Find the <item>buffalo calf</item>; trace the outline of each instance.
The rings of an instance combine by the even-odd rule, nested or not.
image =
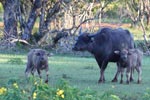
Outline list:
[[[141,81],[141,77],[142,71],[141,66],[142,68],[142,58],[143,54],[140,50],[136,49],[132,49],[126,50],[128,49],[124,49],[120,51],[115,51],[113,52],[120,55],[120,60],[118,62],[118,69],[117,73],[118,75],[121,71],[121,78],[120,83],[123,83],[123,76],[124,68],[126,68],[126,72],[127,82],[126,80],[127,84],[129,84],[129,82],[133,79],[132,76],[134,69],[136,69],[138,73],[138,79],[137,83],[140,83]]]
[[[37,70],[39,76],[41,79],[41,70],[45,69],[44,70],[46,71],[46,75],[47,77],[45,82],[47,83],[48,81],[48,69],[49,71],[48,64],[48,56],[49,56],[51,55],[44,50],[42,49],[33,49],[28,53],[27,58],[27,64],[25,72],[26,76],[29,76],[30,72],[33,76],[36,70]]]

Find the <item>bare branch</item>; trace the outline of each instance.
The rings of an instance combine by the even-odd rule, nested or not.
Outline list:
[[[30,46],[33,46],[25,40],[19,39],[12,39],[11,42],[12,43],[20,42]]]

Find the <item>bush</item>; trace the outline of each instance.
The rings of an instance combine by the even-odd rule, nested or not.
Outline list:
[[[0,100],[101,100],[119,100],[121,99],[117,96],[112,94],[112,92],[107,92],[101,95],[100,95],[95,91],[92,90],[88,88],[82,91],[74,87],[72,87],[64,80],[63,79],[58,82],[59,83],[55,85],[57,86],[53,86],[53,87],[43,82],[42,80],[38,79],[30,78],[28,84],[30,84],[26,87],[21,87],[21,84],[17,83],[18,82],[14,80],[9,81],[7,86],[3,87],[0,87]]]
[[[150,100],[150,89],[148,88],[145,93],[143,97],[143,100]]]

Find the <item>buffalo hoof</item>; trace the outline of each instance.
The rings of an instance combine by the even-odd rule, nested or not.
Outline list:
[[[138,79],[137,84],[140,84],[142,82],[139,80]]]
[[[121,80],[120,83],[121,85],[123,82],[123,80]]]
[[[132,78],[130,78],[130,82],[133,82],[135,80]]]
[[[129,81],[126,81],[126,84],[129,84]]]
[[[118,80],[117,79],[113,79],[112,82],[118,82]]]
[[[104,83],[106,81],[104,80],[100,80],[98,81],[99,85],[100,83]]]
[[[45,83],[48,83],[48,80],[45,80]]]

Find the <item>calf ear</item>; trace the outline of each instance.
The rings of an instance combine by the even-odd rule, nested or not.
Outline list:
[[[128,49],[128,55],[130,55],[134,52],[131,48],[129,51]]]
[[[47,53],[47,56],[51,57],[52,56],[55,54],[51,53]]]
[[[40,53],[38,52],[34,54],[36,54],[36,56],[40,56]]]
[[[131,55],[133,53],[129,51],[128,54],[129,55]]]
[[[117,50],[113,52],[116,54],[120,54],[120,51]]]

